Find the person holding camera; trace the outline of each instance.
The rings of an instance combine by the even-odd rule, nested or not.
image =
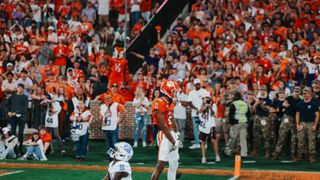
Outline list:
[[[272,102],[268,97],[268,93],[266,85],[262,85],[259,90],[259,92],[256,99],[255,98],[255,103],[253,106],[255,110],[256,114],[255,119],[254,117],[253,132],[253,138],[254,136],[253,143],[253,147],[252,151],[250,155],[253,156],[258,156],[258,153],[260,144],[261,136],[262,136],[264,140],[265,155],[266,159],[270,157],[271,138],[271,134],[270,130],[271,122],[269,118],[269,113]]]
[[[58,127],[59,121],[59,120],[58,116],[61,110],[61,108],[60,103],[53,98],[53,95],[49,94],[47,94],[47,98],[41,103],[47,105],[47,110],[45,118],[45,126],[47,130],[51,135],[57,139],[59,148],[62,154],[66,153],[60,136]],[[51,149],[53,152],[53,143],[51,143]]]
[[[224,151],[224,153],[228,156],[230,156],[232,152],[236,145],[237,140],[238,138],[240,139],[240,143],[241,151],[240,153],[241,157],[247,157],[247,130],[248,124],[247,124],[250,117],[250,111],[249,107],[245,101],[243,101],[241,92],[236,91],[232,93],[231,93],[229,98],[233,100],[233,101],[230,106],[229,113],[229,121],[231,125],[230,132],[230,138],[228,142]]]
[[[8,158],[16,158],[16,155],[14,150],[15,148],[18,144],[18,138],[14,135],[13,135],[8,127],[4,127],[3,129],[2,127],[2,136],[0,142],[0,160],[2,160]]]
[[[206,147],[207,137],[211,137],[212,146],[215,154],[215,159],[216,163],[221,161],[218,150],[218,141],[216,135],[215,128],[215,124],[216,126],[214,115],[215,115],[214,106],[210,97],[210,93],[209,92],[204,95],[204,96],[202,104],[199,110],[199,116],[200,122],[199,127],[201,143],[201,147],[202,159],[201,163],[203,164],[207,163],[206,158]]]
[[[86,157],[88,144],[89,138],[89,129],[92,117],[90,110],[86,108],[85,104],[83,100],[79,100],[78,105],[70,117],[70,120],[73,121],[72,127],[73,126],[72,130],[77,137],[76,142],[76,161],[79,162],[84,161]]]

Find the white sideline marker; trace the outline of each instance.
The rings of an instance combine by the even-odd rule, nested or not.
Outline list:
[[[228,179],[229,180],[236,180],[240,178],[238,177],[234,176]]]
[[[282,160],[281,163],[293,163],[293,161],[291,160]]]
[[[208,162],[206,163],[211,165],[212,164],[216,164],[216,162]]]
[[[9,175],[16,174],[24,172],[25,171],[20,170],[19,171],[15,171],[7,173],[1,174],[0,173],[0,177],[3,176]]]
[[[144,165],[146,163],[140,162],[135,164],[139,165]]]
[[[248,164],[252,164],[257,162],[254,160],[250,161],[244,161],[241,163]]]

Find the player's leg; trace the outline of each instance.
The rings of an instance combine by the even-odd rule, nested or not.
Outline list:
[[[159,131],[157,135],[157,138],[159,145],[158,157],[158,161],[154,171],[151,178],[153,180],[158,180],[160,175],[163,170],[165,166],[165,162],[169,159],[169,146],[168,144],[169,142],[167,138],[165,138],[164,133],[161,131]]]
[[[202,164],[206,163],[206,146],[205,148],[207,138],[207,134],[206,134],[202,132],[200,132],[199,137],[200,135],[201,145],[201,152],[202,156],[201,163],[204,163]]]
[[[173,160],[169,161],[169,166],[167,175],[167,179],[170,180],[174,180],[176,179],[176,175],[179,164],[178,165],[178,160]]]
[[[152,180],[158,180],[160,175],[163,170],[165,166],[165,162],[163,161],[158,161],[157,165],[156,165],[155,169],[152,174],[151,179]]]
[[[211,131],[211,140],[213,148],[215,155],[215,160],[216,162],[220,162],[221,160],[219,155],[218,142],[217,135],[216,137],[215,127],[213,127]]]

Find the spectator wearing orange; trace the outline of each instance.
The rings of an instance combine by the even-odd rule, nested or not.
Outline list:
[[[52,137],[49,132],[47,132],[45,127],[44,126],[40,126],[39,129],[39,133],[40,139],[41,139],[43,143],[44,149],[45,154],[48,154],[50,150],[49,148],[52,141]]]
[[[64,39],[60,38],[59,37],[59,42],[57,46],[53,49],[53,52],[55,56],[55,65],[59,66],[60,72],[61,73],[64,75],[66,74],[66,65],[68,52],[68,48],[67,47],[64,43]]]

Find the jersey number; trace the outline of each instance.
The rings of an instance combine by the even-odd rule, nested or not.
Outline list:
[[[53,118],[49,118],[51,117],[47,118],[47,123],[48,123],[52,124],[53,122]]]
[[[124,165],[122,163],[119,167],[120,171],[124,171],[125,169]]]
[[[199,126],[205,129],[206,129],[206,124],[202,122],[201,122]]]
[[[105,118],[105,122],[106,126],[110,126],[111,124],[111,120],[109,118]]]

